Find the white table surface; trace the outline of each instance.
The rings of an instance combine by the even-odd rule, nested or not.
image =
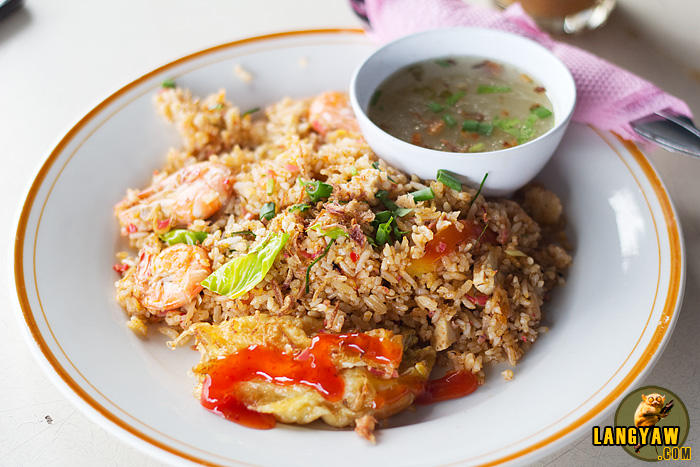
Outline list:
[[[208,0],[203,2],[180,0],[125,0],[117,2],[68,0],[27,0],[25,8],[0,22],[0,224],[0,315],[0,466],[158,466],[164,464],[117,439],[79,412],[52,384],[32,356],[22,334],[21,326],[11,305],[15,291],[8,289],[9,247],[15,228],[13,221],[26,190],[40,164],[62,135],[97,103],[128,82],[158,66],[200,49],[246,37],[285,30],[331,27],[356,27],[360,25],[344,0]],[[640,75],[687,101],[700,120],[700,3],[696,0],[621,0],[608,25],[599,31],[565,39]],[[640,385],[661,385],[680,395],[690,411],[691,429],[686,445],[699,449],[700,407],[700,309],[700,161],[654,148],[646,151],[667,186],[679,214],[687,248],[687,284],[680,318],[670,341],[657,365]],[[643,465],[616,447],[594,447],[588,435],[540,461],[535,465]],[[474,4],[490,5],[489,0],[471,0]],[[612,425],[612,415],[604,423]]]

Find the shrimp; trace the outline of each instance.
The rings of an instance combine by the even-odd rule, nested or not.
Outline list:
[[[178,244],[165,248],[157,254],[153,246],[145,246],[140,253],[134,276],[136,289],[142,306],[151,311],[160,312],[176,309],[185,305],[197,296],[203,288],[201,282],[211,274],[212,270],[207,253],[203,248],[193,245]]]
[[[135,197],[127,197],[114,207],[122,229],[121,233],[125,236],[136,232],[165,231],[175,227],[185,227],[195,220],[209,218],[230,201],[233,195],[234,178],[230,168],[221,164],[207,161],[184,167],[164,179],[137,193]]]
[[[342,129],[351,132],[360,134],[360,130],[356,118],[348,101],[348,97],[345,93],[334,91],[322,93],[313,99],[310,105],[309,112],[309,121],[312,127],[315,131],[323,136],[328,132]]]

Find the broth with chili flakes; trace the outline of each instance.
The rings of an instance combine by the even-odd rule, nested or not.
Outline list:
[[[543,134],[553,127],[552,105],[543,87],[531,78],[514,67],[475,57],[458,56],[417,62],[396,72],[382,83],[372,97],[367,115],[376,125],[397,138],[419,146],[449,152],[482,152],[499,150],[525,143]]]

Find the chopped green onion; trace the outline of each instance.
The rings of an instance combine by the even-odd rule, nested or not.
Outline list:
[[[455,126],[457,122],[453,116],[449,114],[443,114],[442,117],[443,121],[451,128]]]
[[[376,161],[371,164],[371,165],[374,169],[379,170],[381,170],[379,166],[379,162],[377,161]]]
[[[289,233],[277,233],[273,232],[261,243],[254,248],[247,254],[239,256],[231,260],[215,271],[201,282],[202,286],[220,295],[226,295],[233,299],[241,296],[252,289],[262,281],[272,266],[277,256],[289,239]]]
[[[313,266],[324,257],[326,256],[331,247],[334,243],[336,239],[331,239],[331,240],[324,250],[323,253],[311,262],[306,271],[306,278],[305,293],[309,293],[310,275],[310,271]]]
[[[462,191],[462,185],[459,179],[458,179],[448,172],[442,169],[438,169],[436,177],[437,181],[442,183],[446,186],[458,192]]]
[[[274,202],[268,202],[263,205],[260,211],[260,220],[267,219],[265,220],[270,220],[275,217],[275,213],[276,207]]]
[[[267,195],[272,195],[274,191],[275,181],[274,179],[270,178],[269,177],[266,183],[266,191]]]
[[[383,245],[389,241],[392,230],[392,226],[391,225],[394,217],[390,217],[385,223],[380,224],[377,228],[376,237],[375,235],[375,240],[378,245]]]
[[[349,170],[351,170],[350,171],[351,176],[355,176],[359,174],[358,173],[357,169],[353,166],[351,166]]]
[[[251,235],[254,237],[256,237],[255,233],[254,233],[250,230],[247,230],[243,231],[232,232],[227,236],[244,235]]]
[[[409,193],[414,199],[414,201],[424,201],[434,199],[435,197],[434,193],[430,187],[429,187]]]
[[[476,152],[480,152],[484,150],[485,146],[486,145],[482,142],[470,146],[468,149],[468,152],[472,153]]]
[[[445,99],[445,101],[448,105],[453,106],[461,99],[466,95],[466,91],[458,91]]]
[[[389,193],[385,190],[379,190],[375,195],[376,199],[380,199],[386,208],[392,211],[395,211],[398,207],[393,201],[388,198]]]
[[[475,120],[465,120],[462,125],[462,130],[465,131],[472,132],[476,132],[478,129],[479,125],[479,121]]]
[[[304,203],[300,203],[290,206],[287,211],[291,213],[297,211],[303,212],[307,211],[310,207],[308,204]]]
[[[218,110],[223,108],[223,104],[219,103],[215,105],[208,108],[208,110],[212,111],[214,110]]]
[[[499,93],[504,93],[511,92],[512,88],[508,86],[486,85],[479,85],[477,91],[478,94]]]
[[[549,117],[553,114],[552,113],[548,108],[541,106],[539,106],[532,109],[531,113],[542,119]]]
[[[380,90],[376,90],[373,94],[370,100],[370,106],[372,106],[376,105],[382,93],[382,91]]]
[[[492,133],[494,126],[492,123],[484,122],[480,122],[477,129],[478,133],[485,136],[489,136]]]
[[[206,232],[192,231],[184,229],[176,229],[159,236],[161,237],[159,238],[170,246],[182,243],[189,245],[195,245],[201,243],[208,235]]]
[[[481,233],[477,239],[475,243],[475,245],[478,244],[485,232],[488,227],[488,225],[487,223],[484,227],[484,228]]]
[[[445,106],[437,102],[433,101],[429,103],[428,104],[428,108],[433,111],[433,112],[438,113],[444,110]]]
[[[251,109],[250,109],[244,112],[241,116],[242,117],[246,117],[244,116],[249,115],[256,112],[260,110],[260,107],[256,107]]]
[[[435,60],[435,63],[444,68],[456,65],[455,61],[451,59],[437,59],[439,60]]]
[[[394,212],[395,217],[398,218],[403,217],[407,215],[413,211],[413,209],[411,208],[397,208]]]
[[[324,182],[316,181],[305,182],[299,178],[300,182],[304,187],[306,192],[310,196],[311,201],[315,203],[328,198],[332,194],[333,190],[333,186]]]
[[[534,137],[535,131],[533,126],[538,117],[532,113],[524,122],[516,118],[505,119],[499,118],[494,119],[493,125],[497,127],[516,138],[518,144],[522,144],[530,140]]]
[[[382,211],[375,214],[375,218],[373,222],[375,222],[378,224],[384,223],[389,220],[392,216],[392,215],[391,211],[386,210],[388,211]]]
[[[394,218],[393,225],[393,230],[394,236],[398,241],[402,241],[403,236],[410,232],[411,231],[404,231],[400,230],[397,223],[395,219]]]
[[[485,182],[488,176],[488,171],[484,176],[478,189],[475,195],[470,202],[468,207],[466,211],[468,212],[478,196],[481,192]]]
[[[161,83],[161,87],[164,88],[169,88],[174,89],[176,86],[176,84],[174,80],[172,79],[166,79]]]

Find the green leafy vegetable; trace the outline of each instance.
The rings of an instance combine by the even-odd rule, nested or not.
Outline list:
[[[304,203],[301,203],[290,206],[287,211],[291,213],[296,211],[303,212],[304,212],[311,208],[308,204]]]
[[[386,208],[392,211],[395,211],[398,207],[393,201],[389,199],[388,195],[389,195],[387,191],[385,190],[379,190],[375,195],[376,199],[380,199]]]
[[[458,179],[448,172],[442,169],[438,169],[436,179],[440,182],[452,189],[456,191],[462,191],[462,184]]]
[[[195,245],[201,243],[209,235],[205,232],[200,232],[183,229],[174,229],[160,236],[161,240],[168,244],[170,246],[182,243],[189,245]]]
[[[413,197],[415,201],[424,201],[434,199],[435,197],[434,193],[430,187],[429,187],[409,193]]]
[[[315,224],[308,229],[310,230],[315,230],[325,236],[335,240],[341,236],[348,237],[349,239],[349,234],[343,228],[339,227],[333,227],[324,231],[322,224]]]
[[[315,203],[327,198],[331,195],[333,190],[333,186],[329,184],[319,181],[315,181],[304,182],[300,177],[299,179],[300,183],[304,186],[306,193],[310,196],[311,201]]]
[[[477,129],[478,133],[485,136],[489,136],[492,133],[494,126],[492,123],[486,122],[480,122]]]
[[[176,86],[176,84],[174,80],[172,79],[166,79],[161,83],[161,87],[164,88],[169,88],[174,89]]]
[[[313,266],[324,257],[326,256],[331,247],[334,243],[336,239],[331,239],[331,240],[324,250],[323,253],[311,262],[306,271],[306,276],[305,293],[309,293],[310,275],[310,271]]]
[[[200,284],[215,293],[233,298],[239,297],[252,289],[263,280],[277,256],[289,239],[289,234],[273,232],[262,242],[245,255],[239,256],[231,260],[215,271]]]
[[[478,94],[499,93],[504,93],[511,92],[512,88],[508,86],[488,85],[479,85],[477,91]]]
[[[268,202],[263,205],[260,211],[260,219],[263,220],[263,219],[270,220],[275,217],[275,215],[276,207],[274,202]]]
[[[530,114],[524,122],[516,118],[495,118],[493,124],[497,127],[516,138],[518,144],[522,144],[532,139],[533,139],[535,132],[534,123],[538,118],[535,114]]]

